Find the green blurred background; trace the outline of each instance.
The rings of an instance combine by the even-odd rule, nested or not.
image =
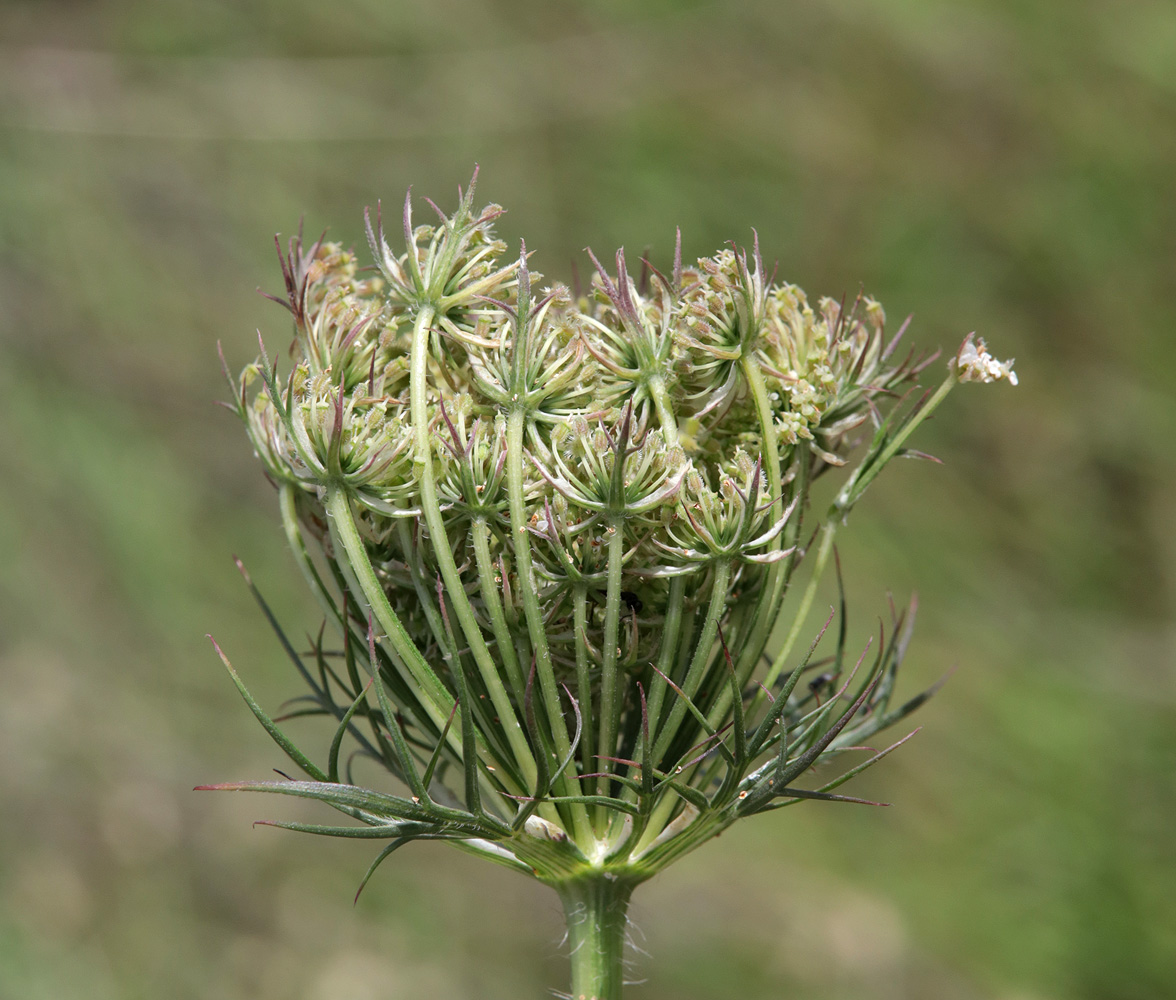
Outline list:
[[[289,336],[285,315],[253,291],[281,284],[270,238],[298,224],[362,247],[361,211],[378,197],[397,205],[408,185],[446,205],[479,161],[482,195],[511,209],[500,228],[513,245],[524,235],[541,271],[566,280],[584,245],[669,257],[676,224],[692,257],[757,228],[767,257],[814,295],[872,291],[896,321],[913,311],[912,340],[951,352],[970,329],[1017,363],[1021,386],[961,387],[917,443],[947,463],[899,463],[874,490],[841,540],[856,634],[917,586],[922,604],[907,690],[959,666],[911,744],[856,786],[897,804],[885,811],[813,803],[736,828],[639,892],[634,913],[649,957],[636,960],[634,998],[951,998],[1141,1000],[1176,995],[1176,531],[1176,6],[1166,0],[871,0],[776,2],[408,0],[4,0],[0,27],[0,998],[471,999],[539,996],[565,978],[555,895],[441,846],[415,845],[384,867],[354,910],[350,896],[374,850],[249,826],[252,819],[293,814],[268,799],[192,794],[198,781],[263,776],[282,760],[231,688],[203,635],[212,630],[267,707],[300,690],[229,559],[239,553],[295,635],[319,624],[282,545],[273,497],[221,397],[217,339],[235,368],[252,358],[258,326],[276,348]],[[304,723],[295,734],[324,751],[330,734]]]

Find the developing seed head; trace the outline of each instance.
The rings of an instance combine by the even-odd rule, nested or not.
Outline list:
[[[1010,362],[995,361],[981,341],[966,338],[937,393],[909,392],[927,360],[891,361],[906,325],[886,340],[883,308],[871,299],[809,301],[800,289],[768,279],[756,240],[750,252],[733,246],[683,268],[680,238],[665,275],[646,262],[634,281],[621,251],[611,273],[597,259],[589,295],[574,301],[565,287],[541,288],[523,246],[516,258],[492,232],[499,207],[474,208],[472,182],[454,213],[415,227],[406,200],[401,251],[392,250],[377,212],[368,234],[378,273],[363,273],[350,250],[295,238],[281,255],[286,307],[294,319],[293,368],[284,376],[265,352],[232,385],[233,404],[281,497],[285,528],[300,567],[343,639],[341,653],[315,645],[308,700],[339,721],[327,772],[306,760],[250,700],[278,742],[313,780],[252,786],[322,799],[392,839],[452,839],[556,885],[603,871],[634,885],[739,818],[808,796],[841,798],[794,785],[809,767],[866,741],[924,700],[887,708],[910,628],[899,620],[850,696],[852,677],[795,685],[808,659],[792,668],[793,625],[782,648],[769,645],[806,544],[819,537],[801,607],[807,607],[832,550],[832,535],[891,457],[915,453],[905,443],[957,381],[1017,381]],[[339,750],[348,732],[412,794],[369,793],[340,774]],[[816,477],[846,464],[824,519],[808,493]],[[374,700],[362,684],[362,666],[378,680]],[[846,664],[843,626],[834,662]]]
[[[772,497],[803,463],[841,464],[854,439],[849,434],[913,370],[886,365],[881,337],[884,315],[878,303],[864,298],[848,306],[826,298],[815,311],[800,288],[768,284],[760,255],[732,247],[638,287],[620,253],[611,275],[597,260],[590,300],[576,303],[564,285],[537,291],[524,254],[512,259],[492,231],[499,207],[474,208],[472,183],[453,214],[413,227],[411,201],[405,202],[405,249],[394,253],[378,218],[368,231],[379,274],[363,277],[355,255],[332,243],[293,247],[284,265],[295,324],[295,369],[284,382],[264,360],[246,370],[241,388],[264,381],[246,415],[250,435],[271,476],[302,491],[301,512],[313,524],[327,523],[318,495],[340,481],[364,512],[367,544],[391,598],[407,606],[435,589],[443,546],[451,555],[477,622],[490,631],[497,611],[478,569],[490,559],[504,593],[520,594],[521,563],[532,559],[548,583],[539,595],[556,662],[574,663],[577,655],[569,591],[604,588],[602,553],[615,537],[623,547],[620,587],[642,595],[643,617],[656,621],[665,611],[667,575],[703,571],[715,553],[731,555],[782,515],[782,497]],[[956,360],[962,378],[1012,376],[969,341]],[[587,645],[598,651],[607,646],[603,619],[587,620]],[[769,566],[744,563],[742,586],[751,589]],[[688,587],[687,611],[702,605],[705,589]],[[523,448],[513,481],[508,468],[511,442]],[[427,504],[439,504],[440,520],[424,524]],[[683,562],[666,554],[685,549],[699,554]]]
[[[680,243],[665,275],[647,263],[636,281],[620,251],[610,272],[595,257],[590,293],[575,301],[564,285],[542,288],[522,246],[516,257],[492,231],[500,207],[475,208],[472,182],[453,213],[416,226],[406,199],[400,241],[387,239],[378,210],[368,227],[375,274],[337,244],[292,240],[281,262],[294,332],[289,375],[263,354],[233,385],[234,404],[271,479],[283,489],[285,523],[312,584],[330,593],[321,596],[353,636],[366,634],[369,613],[383,608],[380,656],[410,737],[466,771],[465,803],[480,781],[517,803],[542,772],[528,773],[554,746],[571,782],[633,753],[652,726],[656,766],[680,773],[706,747],[684,700],[695,697],[718,722],[732,675],[745,686],[761,666],[803,538],[799,523],[813,479],[864,450],[833,505],[842,518],[922,417],[919,407],[897,411],[925,361],[891,359],[903,331],[886,340],[884,311],[873,299],[820,299],[814,309],[802,289],[769,279],[756,240],[750,252],[733,245],[683,268]],[[956,381],[1017,381],[1011,368],[969,337],[950,364]],[[560,738],[583,724],[583,760]],[[329,574],[305,555],[305,540],[319,543]],[[775,796],[761,785],[746,800],[753,812]],[[447,729],[446,714],[456,702],[461,723]],[[466,745],[471,725],[479,741],[474,755]]]

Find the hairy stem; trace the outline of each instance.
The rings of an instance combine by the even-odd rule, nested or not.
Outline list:
[[[567,934],[571,963],[571,981],[570,996],[578,1000],[620,1000],[624,983],[623,962],[627,923],[627,911],[633,889],[632,884],[607,873],[595,873],[590,876],[564,883],[558,887],[567,923]]]

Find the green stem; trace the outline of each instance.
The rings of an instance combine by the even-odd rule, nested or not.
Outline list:
[[[768,641],[777,619],[782,601],[785,578],[785,565],[776,561],[769,566],[753,613],[750,617],[750,633],[735,653],[737,660],[735,671],[740,689],[748,683]],[[779,443],[767,391],[759,365],[750,356],[742,359],[742,368],[755,405],[761,433],[761,460],[768,479],[768,493],[771,503],[768,518],[770,524],[783,515],[784,503]],[[783,536],[779,535],[769,544],[768,551],[775,551],[783,547]],[[719,696],[721,702],[726,703],[726,689]]]
[[[834,538],[839,524],[845,520],[849,510],[884,466],[895,456],[920,424],[932,414],[958,382],[956,375],[951,372],[919,411],[907,421],[871,462],[864,472],[855,473],[841,490],[829,511],[820,531],[821,539],[812,573],[785,640],[762,683],[765,688],[771,688],[781,673],[811,609],[817,588],[832,551]],[[762,704],[764,695],[759,692],[749,709],[749,714],[753,714]]]
[[[534,580],[527,524],[523,467],[524,437],[527,411],[517,405],[509,414],[507,434],[507,485],[509,501],[511,530],[514,539],[518,586],[521,593],[528,632],[533,650],[541,704],[545,709],[556,751],[553,769],[569,755],[571,748],[571,740],[563,714],[546,634],[546,627]],[[586,808],[582,804],[574,803],[569,806],[576,841],[584,848],[595,840]],[[579,792],[564,774],[559,780],[558,794],[575,794]]]
[[[762,656],[779,617],[786,585],[791,574],[792,558],[771,564],[766,573],[754,608],[745,608],[743,614],[733,613],[728,624],[726,636],[730,651],[735,658],[736,687],[741,691],[749,683]],[[761,429],[763,466],[768,478],[768,493],[771,498],[769,522],[783,515],[784,498],[779,445],[764,379],[758,364],[751,358],[745,356],[741,364],[756,410]],[[715,729],[720,726],[731,708],[733,694],[730,685],[722,685],[715,694],[715,700],[707,709],[708,718]],[[768,551],[778,550],[783,547],[786,535],[782,533],[773,540]],[[794,523],[798,523],[800,515],[799,511],[793,513]]]
[[[587,643],[587,589],[583,583],[578,583],[575,589],[573,609],[576,656],[577,689],[583,721],[583,729],[581,741],[581,759],[584,773],[589,773],[598,769],[598,763],[595,758],[596,738],[593,715],[591,669]]]
[[[516,704],[522,704],[525,696],[525,684],[510,630],[506,620],[499,589],[494,582],[498,577],[489,548],[490,530],[485,517],[479,517],[471,520],[470,535],[476,559],[480,592],[498,645],[499,655],[514,694]]]
[[[445,619],[427,585],[429,578],[419,552],[412,539],[412,531],[406,519],[399,519],[397,530],[404,559],[409,568],[418,604],[424,614],[452,678],[460,691],[463,684],[469,684],[469,679],[452,630]],[[487,724],[484,701],[469,695],[459,699],[472,714],[479,731],[487,746],[500,762],[496,767],[507,768],[500,775],[510,774],[512,785],[526,789],[534,784],[534,774],[519,775],[513,768],[514,763],[507,748],[502,742],[500,728]]]
[[[453,698],[416,647],[389,602],[370,560],[352,513],[346,487],[341,484],[333,484],[327,487],[326,507],[332,539],[337,552],[345,553],[346,558],[340,560],[340,566],[347,577],[352,594],[363,596],[376,620],[384,631],[394,661],[401,670],[411,677],[421,691],[426,709],[439,730],[443,728],[453,704]]]
[[[656,673],[650,678],[647,707],[651,741],[657,738],[664,699],[668,686],[665,678],[674,676],[679,647],[685,597],[686,577],[678,576],[671,579],[666,612],[662,628],[662,640],[659,656],[658,669],[661,673]],[[644,750],[644,735],[639,743],[639,750]]]
[[[694,651],[690,666],[680,687],[687,698],[694,698],[710,668],[714,646],[717,639],[719,621],[726,607],[727,595],[731,572],[731,563],[727,560],[718,560],[715,565],[710,601],[706,618]],[[688,746],[697,736],[697,722],[690,722],[683,726],[683,721],[688,709],[686,702],[679,696],[673,702],[668,719],[658,734],[652,738],[653,744],[652,760],[656,766],[661,761],[673,741],[680,740],[683,746]]]
[[[816,590],[831,553],[838,524],[836,519],[830,518],[821,527],[821,540],[810,579],[793,619],[787,636],[780,650],[776,656],[763,682],[763,687],[770,689],[780,675],[809,614],[815,596]],[[762,695],[762,691],[757,696],[753,709],[759,705]]]
[[[432,547],[449,601],[468,644],[518,768],[526,784],[533,787],[537,769],[520,720],[504,686],[498,669],[491,656],[460,578],[448,540],[437,496],[427,400],[428,349],[431,325],[435,315],[431,306],[421,308],[414,325],[411,362],[410,406],[416,448],[415,465],[421,492],[421,508],[432,542]]]
[[[307,548],[298,517],[296,488],[287,482],[280,487],[280,508],[286,537],[299,569],[321,606],[327,618],[336,622],[345,630],[348,626],[324,582]]]
[[[604,636],[602,652],[599,753],[609,756],[617,754],[616,740],[622,702],[618,688],[618,656],[622,571],[622,559],[624,552],[623,519],[617,518],[609,526],[611,533],[608,544],[608,574]],[[616,765],[610,760],[600,760],[600,770],[610,774]],[[600,794],[608,795],[608,778],[598,780],[597,786]],[[598,827],[607,819],[608,811],[601,807],[596,816]]]
[[[715,568],[715,575],[708,612],[691,660],[691,664],[681,687],[687,697],[693,698],[710,668],[712,650],[716,641],[719,620],[726,605],[726,596],[730,578],[730,562],[720,561]],[[688,746],[699,736],[700,728],[695,720],[683,723],[688,707],[680,696],[676,696],[664,726],[657,732],[651,731],[652,759],[655,765],[661,763],[671,743],[677,739],[683,747]],[[633,853],[639,855],[648,848],[663,830],[680,803],[674,794],[666,793],[654,808]],[[673,762],[666,762],[667,769]]]
[[[358,600],[361,594],[376,621],[385,630],[385,637],[376,641],[390,645],[390,655],[401,676],[411,680],[420,693],[423,708],[439,732],[444,730],[454,703],[453,697],[425,660],[391,606],[373,567],[353,516],[345,485],[328,486],[326,504],[332,541],[337,553],[344,552],[347,558],[338,560],[349,590]],[[479,734],[478,752],[483,762],[493,768],[507,790],[514,794],[525,792],[509,779],[502,764],[485,745],[484,737]],[[483,774],[487,790],[502,816],[510,815],[512,809]],[[462,747],[460,737],[451,731],[449,742],[460,758]]]
[[[664,380],[659,376],[655,376],[649,380],[648,388],[655,405],[661,427],[669,444],[678,444],[678,429],[677,422]]]
[[[830,511],[830,518],[835,516],[844,520],[849,510],[861,497],[870,483],[899,451],[914,432],[938,407],[958,382],[958,377],[952,369],[949,374],[924,405],[908,418],[883,449],[864,469],[860,468],[841,490]]]
[[[571,981],[570,996],[576,1000],[620,1000],[624,983],[623,964],[628,907],[634,885],[613,875],[600,873],[562,884],[558,888],[566,916],[571,963]]]

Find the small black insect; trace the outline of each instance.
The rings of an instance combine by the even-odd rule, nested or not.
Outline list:
[[[622,591],[620,596],[631,612],[637,613],[641,611],[643,607],[643,603],[636,594],[630,591]]]
[[[831,673],[822,673],[808,683],[809,690],[815,694],[833,682],[835,675]]]

